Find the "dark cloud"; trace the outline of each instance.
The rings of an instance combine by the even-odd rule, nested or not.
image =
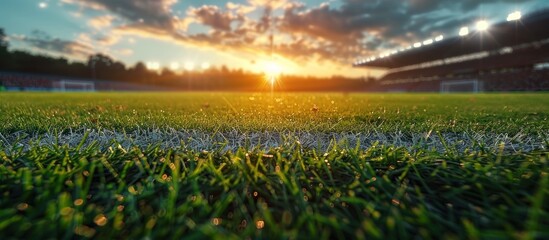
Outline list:
[[[475,0],[463,0],[454,2],[459,2],[462,11],[469,11],[477,9],[479,6],[494,3],[509,3],[513,4],[520,3],[518,2],[523,3],[533,1],[531,0],[523,0],[519,1],[515,0],[481,0],[483,1]],[[446,2],[453,2],[450,0],[446,0]]]
[[[137,24],[168,29],[174,29],[175,25],[175,21],[170,10],[171,6],[177,2],[176,0],[70,0],[76,3],[78,3],[97,9],[105,9],[127,20],[132,24]]]
[[[272,24],[272,20],[270,16],[271,16],[272,12],[272,7],[268,6],[266,8],[265,6],[262,16],[258,19],[260,20],[255,23],[255,30],[260,33],[262,33],[267,32],[270,28]]]
[[[93,53],[93,49],[89,46],[73,41],[65,40],[57,38],[53,38],[45,32],[38,30],[32,32],[31,36],[21,38],[21,42],[22,41],[30,45],[39,49],[51,52],[59,53],[67,55],[74,57],[85,57]]]
[[[335,8],[327,4],[310,8],[300,5],[292,5],[286,8],[283,16],[279,25],[281,31],[287,34],[293,34],[300,33],[311,39],[325,39],[328,43],[318,50],[320,54],[325,53],[335,58],[346,59],[360,52],[374,52],[380,48],[389,48],[403,46],[435,35],[451,33],[471,20],[467,18],[472,11],[486,4],[510,2],[517,2],[512,0],[466,0],[460,1],[448,0],[344,0],[342,6]],[[350,50],[349,45],[361,46],[359,50]],[[301,47],[308,49],[306,45]]]
[[[320,56],[327,57],[341,61],[347,61],[361,53],[376,50],[374,49],[365,49],[368,47],[377,47],[382,46],[382,42],[378,39],[402,34],[402,24],[411,20],[411,16],[406,13],[405,5],[399,0],[369,1],[348,0],[339,8],[333,8],[327,4],[308,9],[303,6],[295,5],[286,8],[283,16],[280,20],[280,29],[283,33],[292,34],[300,33],[306,38],[312,40],[307,42],[321,41],[324,44],[309,44],[300,48],[317,51]],[[375,42],[369,43],[363,43],[365,39],[371,40],[376,38]]]
[[[227,31],[231,31],[231,26],[233,22],[244,22],[244,16],[239,14],[237,15],[227,11],[223,12],[216,6],[206,5],[199,8],[194,8],[189,11],[191,15],[195,17],[197,21],[203,24],[211,27],[216,30]]]

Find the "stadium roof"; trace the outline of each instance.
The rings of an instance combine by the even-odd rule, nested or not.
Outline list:
[[[397,68],[411,65],[421,63],[484,51],[495,50],[503,48],[541,40],[549,38],[549,9],[545,9],[528,15],[523,17],[518,21],[509,21],[490,26],[486,31],[476,31],[472,29],[470,33],[464,36],[459,36],[445,39],[416,48],[390,55],[368,61],[357,62],[354,66],[363,67]]]

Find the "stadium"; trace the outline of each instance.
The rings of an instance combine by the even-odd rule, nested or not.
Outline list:
[[[359,59],[354,63],[354,67],[370,67],[387,69],[388,73],[379,80],[378,86],[373,87],[371,91],[408,92],[476,92],[518,91],[549,91],[549,32],[547,28],[549,21],[549,10],[546,9],[524,16],[519,12],[512,12],[507,16],[506,21],[492,25],[485,21],[480,21],[471,26],[465,26],[456,31],[457,36],[447,37],[440,35],[434,38],[414,43],[407,47],[384,52],[376,56],[370,56]]]
[[[549,239],[549,24],[547,0],[510,1],[444,0],[367,0],[254,0],[210,1],[145,0],[47,0],[43,1],[3,1],[0,16],[0,239],[455,239]],[[423,39],[404,43],[403,39]]]

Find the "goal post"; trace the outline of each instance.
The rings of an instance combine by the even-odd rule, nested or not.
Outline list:
[[[467,80],[454,80],[442,81],[440,84],[440,92],[442,93],[463,92],[470,92],[477,93],[481,91],[482,91],[482,83],[478,81],[480,80],[474,79],[471,79]]]
[[[66,80],[64,79],[65,80],[60,80],[56,82],[54,86],[56,90],[66,92],[66,91],[87,92],[95,91],[95,83],[90,81],[67,80]]]

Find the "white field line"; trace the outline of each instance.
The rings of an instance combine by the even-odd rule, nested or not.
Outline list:
[[[20,132],[7,135],[0,134],[0,145],[8,149],[19,146],[25,149],[34,145],[62,145],[77,146],[88,132],[88,136],[84,141],[84,147],[95,142],[101,147],[105,148],[118,144],[125,148],[134,146],[145,147],[151,145],[158,145],[164,148],[183,148],[200,151],[205,150],[216,150],[220,151],[235,150],[241,147],[250,149],[255,148],[266,150],[273,147],[286,147],[294,145],[298,142],[305,148],[321,150],[328,150],[335,145],[343,147],[355,147],[358,142],[361,148],[365,149],[375,144],[402,147],[412,150],[422,148],[442,152],[456,150],[461,152],[467,149],[476,150],[483,148],[490,151],[517,152],[529,152],[535,150],[546,150],[549,139],[549,132],[541,133],[535,135],[517,134],[451,133],[430,134],[426,133],[410,133],[396,132],[392,133],[372,132],[350,133],[323,133],[301,132],[242,132],[235,130],[231,131],[214,133],[196,130],[156,129],[139,130],[131,132],[122,132],[106,130],[72,130],[57,136],[51,133],[41,134],[32,134]]]

